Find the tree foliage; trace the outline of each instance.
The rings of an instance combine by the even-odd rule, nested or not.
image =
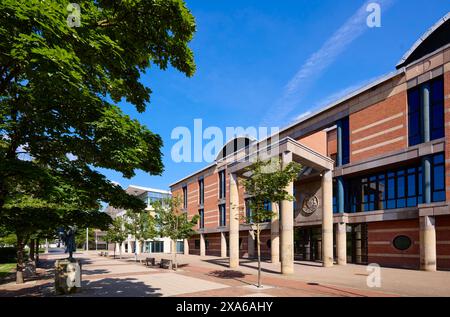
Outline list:
[[[159,234],[162,237],[169,237],[175,245],[177,240],[186,239],[197,233],[193,228],[198,224],[199,216],[197,215],[189,219],[187,212],[181,212],[180,208],[182,201],[181,197],[175,196],[176,197],[167,198],[161,201],[154,202],[152,206],[154,209],[156,216],[156,222]],[[178,265],[176,257],[176,250],[172,250],[175,256],[175,269]]]
[[[261,287],[261,261],[260,243],[261,223],[271,220],[276,214],[272,211],[265,208],[265,203],[270,202],[280,204],[283,200],[292,201],[296,199],[285,190],[287,186],[296,179],[302,167],[299,163],[291,162],[284,167],[281,160],[277,159],[268,160],[264,161],[258,160],[245,170],[251,175],[247,178],[242,179],[246,194],[252,198],[249,201],[251,213],[245,217],[247,222],[254,225],[257,242],[258,274],[258,287]]]
[[[123,218],[119,216],[114,219],[105,236],[106,241],[114,243],[114,258],[115,256],[116,248],[116,244],[120,245],[126,240],[128,235],[125,226],[125,222]],[[121,247],[120,249],[120,255],[121,253]]]
[[[195,21],[183,0],[136,0],[130,1],[108,0],[80,0],[80,27],[72,27],[68,22],[68,2],[61,0],[1,0],[0,5],[0,137],[0,223],[18,236],[18,250],[22,250],[28,238],[38,230],[46,234],[62,223],[66,226],[75,224],[79,227],[101,227],[108,224],[110,219],[98,212],[101,200],[115,207],[135,211],[144,210],[145,204],[138,198],[128,194],[119,186],[114,184],[99,172],[98,168],[115,170],[127,178],[134,176],[136,169],[159,176],[163,170],[161,155],[162,139],[145,126],[124,114],[118,104],[125,100],[142,113],[150,102],[151,89],[142,83],[141,76],[153,65],[164,71],[169,65],[191,77],[195,70],[192,52],[188,45],[195,31]]]

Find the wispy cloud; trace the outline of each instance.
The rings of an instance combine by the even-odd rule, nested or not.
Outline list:
[[[284,118],[291,113],[315,82],[322,74],[351,43],[369,29],[366,23],[367,17],[369,13],[366,10],[368,4],[375,1],[368,0],[327,40],[320,49],[311,55],[299,69],[292,79],[286,85],[281,96],[263,118],[261,125],[278,124],[282,123]],[[378,0],[377,3],[381,5],[383,13],[396,0]]]

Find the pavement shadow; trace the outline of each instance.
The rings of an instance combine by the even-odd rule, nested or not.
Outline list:
[[[150,286],[133,278],[118,279],[114,278],[106,278],[101,280],[89,281],[82,281],[82,291],[76,294],[66,295],[73,297],[90,297],[94,296],[107,297],[160,297],[164,295],[159,292],[161,289]]]
[[[252,269],[257,270],[257,262],[256,260],[241,259],[239,261],[239,266],[250,268]],[[228,259],[205,259],[201,261],[225,267],[229,267]],[[281,274],[280,272],[273,270],[265,268],[261,268],[261,271],[267,273],[277,274]],[[270,263],[267,261],[261,261],[262,263],[267,262],[265,263]],[[250,265],[250,263],[252,263],[256,264],[256,266],[254,265]]]

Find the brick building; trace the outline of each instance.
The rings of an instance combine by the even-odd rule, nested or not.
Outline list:
[[[351,263],[376,263],[387,266],[429,270],[450,269],[450,146],[447,138],[450,133],[450,12],[425,33],[402,58],[393,72],[287,127],[282,129],[276,142],[270,138],[265,141],[278,149],[270,155],[279,155],[284,162],[297,161],[304,167],[297,180],[286,189],[296,197],[296,202],[283,202],[267,207],[278,211],[280,216],[265,224],[262,236],[262,253],[273,261],[281,261],[283,273],[292,273],[294,260],[321,261],[324,266]],[[229,143],[214,163],[172,184],[172,194],[184,197],[184,210],[191,216],[199,214],[201,218],[197,235],[185,242],[185,253],[229,257],[231,268],[239,266],[239,257],[252,257],[255,253],[254,234],[250,225],[243,222],[238,215],[248,212],[247,197],[239,181],[249,157],[257,155],[265,150],[262,143],[240,138]]]

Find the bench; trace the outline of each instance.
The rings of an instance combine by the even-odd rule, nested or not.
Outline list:
[[[172,260],[168,259],[161,259],[160,266],[162,268],[172,269],[173,267],[173,265]]]
[[[155,266],[155,258],[153,258],[147,257],[145,260],[145,264],[147,267],[154,266]]]

